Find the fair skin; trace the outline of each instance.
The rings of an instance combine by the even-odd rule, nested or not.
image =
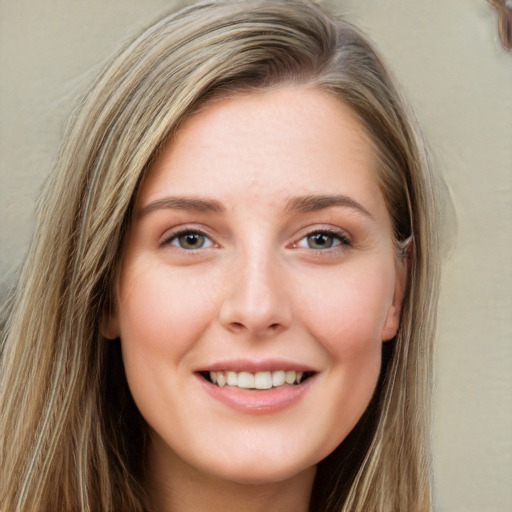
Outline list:
[[[128,384],[137,405],[150,428],[149,491],[159,511],[307,511],[316,465],[339,445],[358,421],[370,401],[380,372],[382,343],[394,337],[398,327],[405,272],[394,248],[391,221],[378,183],[375,156],[364,131],[348,107],[329,94],[309,88],[285,87],[272,91],[240,95],[216,101],[190,118],[159,156],[141,190],[118,281],[116,312],[103,321],[102,332],[108,338],[120,337]],[[281,383],[286,376],[295,383]]]

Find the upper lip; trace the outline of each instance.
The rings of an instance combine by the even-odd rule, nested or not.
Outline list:
[[[243,359],[230,359],[228,360],[220,360],[200,368],[196,371],[223,371],[244,372],[254,373],[266,371],[276,371],[283,370],[287,371],[316,372],[317,370],[306,364],[280,359],[253,360]]]

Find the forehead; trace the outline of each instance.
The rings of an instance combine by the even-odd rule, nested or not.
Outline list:
[[[230,192],[233,198],[244,197],[247,201],[258,200],[262,203],[287,197],[312,194],[349,193],[364,201],[381,195],[377,178],[375,153],[364,129],[349,107],[329,93],[311,88],[288,87],[270,91],[238,95],[217,100],[202,109],[186,121],[170,141],[152,167],[141,192],[141,207],[165,194],[215,196]]]

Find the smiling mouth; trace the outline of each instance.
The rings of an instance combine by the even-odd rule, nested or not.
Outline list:
[[[249,390],[267,390],[288,385],[296,386],[304,382],[313,375],[313,372],[306,372],[290,370],[279,370],[275,371],[264,371],[253,373],[249,372],[219,371],[211,371],[199,372],[201,376],[209,382],[219,387],[232,387]]]

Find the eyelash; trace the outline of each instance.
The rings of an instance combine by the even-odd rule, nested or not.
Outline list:
[[[294,245],[294,247],[298,247],[310,249],[318,253],[321,252],[325,252],[333,250],[336,250],[336,247],[351,247],[352,243],[346,232],[341,230],[327,229],[320,229],[309,232],[298,241]],[[307,246],[300,245],[302,241],[306,241],[307,244],[310,237],[319,236],[324,236],[330,238],[334,245],[332,245],[326,248],[316,248]]]
[[[194,252],[203,249],[211,247],[215,245],[211,238],[207,233],[202,230],[198,229],[183,229],[168,236],[161,242],[160,246],[172,245],[188,253]],[[179,241],[179,238],[196,235],[205,238],[203,239],[209,243],[206,247],[203,245],[197,248],[184,248],[173,241]]]
[[[310,232],[305,235],[296,242],[292,244],[292,248],[303,248],[312,250],[317,253],[330,252],[338,247],[352,247],[352,242],[345,232],[341,230],[327,229],[318,229]],[[215,244],[210,236],[204,231],[200,229],[183,229],[168,236],[161,242],[160,246],[173,245],[178,249],[188,253],[192,253],[215,246]],[[203,237],[203,243],[200,247],[194,248],[185,248],[179,243],[180,239],[187,236]],[[317,248],[309,246],[309,238],[317,236],[324,236],[330,239],[331,243],[329,247],[321,247]],[[307,245],[300,245],[304,240]]]

